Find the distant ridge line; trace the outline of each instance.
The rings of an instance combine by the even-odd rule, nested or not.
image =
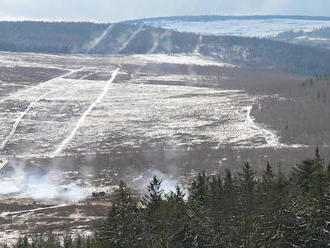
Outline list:
[[[248,15],[244,16],[226,15],[202,15],[198,16],[179,16],[159,17],[147,18],[130,20],[119,22],[121,23],[134,24],[147,22],[158,21],[181,21],[196,22],[201,21],[208,22],[226,20],[254,20],[277,19],[281,19],[304,20],[326,21],[330,21],[330,17],[324,16],[314,16],[292,15]]]
[[[16,20],[12,21],[4,20],[0,20],[0,23],[32,23],[39,24],[37,23],[54,24],[86,24],[103,26],[107,26],[111,24],[119,23],[126,24],[136,24],[151,21],[160,21],[164,20],[171,21],[186,21],[190,22],[205,21],[213,22],[211,21],[232,20],[252,20],[275,19],[281,19],[304,20],[326,21],[330,21],[330,16],[314,16],[292,15],[241,15],[243,16],[237,15],[199,15],[195,16],[172,16],[156,17],[137,19],[127,20],[115,22],[104,22],[82,21],[70,21],[62,20],[64,21],[48,20]]]

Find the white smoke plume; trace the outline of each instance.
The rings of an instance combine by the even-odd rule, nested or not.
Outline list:
[[[39,201],[54,201],[77,202],[86,198],[89,196],[89,192],[81,186],[72,182],[66,183],[61,181],[62,176],[61,172],[51,171],[45,174],[35,170],[26,170],[22,167],[18,166],[13,166],[11,171],[8,175],[0,177],[0,195],[10,195],[16,198],[30,198]]]
[[[188,192],[186,188],[182,183],[181,181],[177,179],[173,176],[166,174],[158,170],[154,169],[150,169],[143,174],[145,175],[140,175],[135,178],[131,184],[135,189],[139,189],[142,197],[147,191],[147,188],[154,176],[155,176],[162,181],[160,190],[161,189],[164,193],[164,195],[166,195],[176,191],[176,187],[179,186],[185,195],[185,197],[188,197]]]

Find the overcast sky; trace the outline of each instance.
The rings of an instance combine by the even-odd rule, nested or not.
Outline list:
[[[140,18],[166,16],[183,15],[204,15],[208,14],[227,15],[251,15],[255,14],[259,15],[268,14],[301,15],[305,15],[330,16],[330,0],[0,0],[0,20],[65,20],[106,22],[110,22]]]

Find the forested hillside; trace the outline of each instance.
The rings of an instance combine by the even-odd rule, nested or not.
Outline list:
[[[326,27],[328,28],[322,28],[307,32],[296,32],[290,31],[281,33],[274,38],[274,40],[292,43],[293,44],[298,44],[308,46],[312,46],[330,49],[330,28]]]
[[[70,53],[81,47],[87,41],[101,34],[108,25],[102,24],[87,23],[79,22],[81,23],[59,22],[34,22],[0,22],[0,50],[4,51],[27,52],[56,53]]]
[[[113,204],[106,216],[100,224],[95,235],[85,238],[75,234],[75,238],[68,235],[60,237],[50,234],[22,238],[17,241],[16,248],[48,247],[63,247],[67,248],[76,247],[84,248],[91,247],[95,248],[112,247],[188,247],[222,247],[226,248],[249,247],[256,247],[313,248],[317,247],[324,248],[330,246],[330,168],[320,156],[318,149],[316,149],[315,158],[307,159],[296,165],[289,175],[284,175],[279,166],[273,167],[268,162],[263,173],[257,176],[250,163],[245,163],[240,173],[233,175],[227,169],[222,175],[208,176],[202,173],[193,180],[188,190],[184,190],[178,186],[175,191],[169,194],[164,194],[161,181],[156,177],[151,181],[143,198],[139,201],[135,196],[135,192],[128,188],[126,184],[122,182],[117,190],[113,193]]]
[[[0,22],[0,50],[4,51],[25,52],[58,53],[107,54],[134,54],[157,53],[196,53],[252,69],[282,71],[307,75],[322,75],[330,73],[330,50],[290,44],[265,39],[229,36],[202,36],[192,33],[185,33],[150,27],[124,24],[120,23],[111,25],[87,23],[57,23],[35,22]]]
[[[329,127],[330,117],[329,99],[330,93],[330,79],[329,75],[324,77],[313,78],[305,80],[298,84],[290,84],[290,87],[284,87],[276,93],[279,93],[281,97],[267,97],[261,100],[260,107],[255,109],[254,115],[259,123],[263,123],[275,130],[277,130],[282,139],[286,143],[303,144],[314,145],[312,144],[326,145],[326,143],[330,138],[330,125]]]

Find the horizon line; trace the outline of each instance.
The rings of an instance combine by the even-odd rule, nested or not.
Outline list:
[[[0,18],[0,22],[34,22],[57,23],[83,23],[104,24],[119,23],[132,22],[136,22],[150,20],[168,19],[183,18],[197,18],[202,17],[225,18],[229,19],[234,18],[232,19],[241,18],[259,18],[266,17],[264,18],[284,19],[289,18],[301,20],[305,19],[330,21],[330,16],[305,15],[292,15],[272,14],[266,15],[268,14],[244,15],[226,15],[204,14],[199,15],[184,15],[164,16],[160,16],[130,19],[118,21],[107,21],[85,20],[53,19],[23,18],[17,18],[17,20],[9,18],[8,20]]]

